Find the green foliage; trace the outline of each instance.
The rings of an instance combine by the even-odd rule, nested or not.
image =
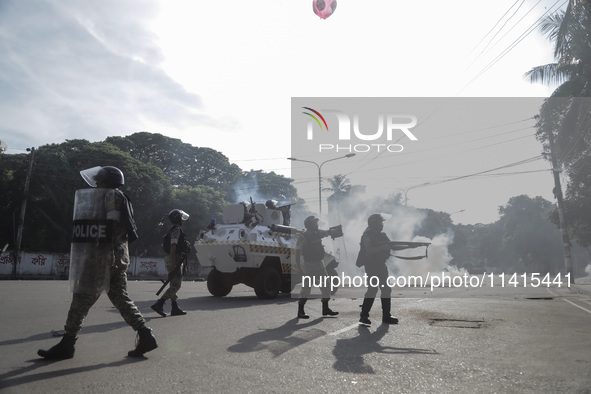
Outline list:
[[[591,154],[583,157],[571,166],[569,172],[569,182],[565,197],[565,202],[564,206],[566,219],[570,230],[577,241],[583,246],[591,246]],[[554,223],[558,223],[557,216]]]
[[[79,174],[80,170],[100,165],[113,165],[123,170],[126,184],[122,189],[130,196],[134,207],[140,238],[130,246],[133,255],[162,255],[161,240],[170,224],[166,216],[174,207],[190,213],[190,218],[183,226],[191,242],[213,217],[220,221],[225,204],[253,198],[257,203],[276,198],[280,203],[297,202],[292,210],[293,226],[302,227],[301,220],[312,212],[297,196],[292,180],[271,172],[254,171],[242,172],[221,154],[210,149],[199,149],[158,134],[138,133],[128,137],[110,137],[104,142],[91,143],[85,140],[70,140],[63,143],[43,146],[36,150],[24,228],[22,249],[32,251],[69,252],[75,190],[88,187]],[[453,230],[455,240],[449,249],[453,257],[451,264],[474,273],[483,272],[491,267],[506,272],[555,272],[561,269],[561,234],[546,218],[554,212],[553,204],[539,197],[516,196],[500,209],[501,219],[489,225],[453,226],[448,213],[402,206],[400,193],[359,206],[364,189],[358,186],[349,186],[339,196],[348,198],[329,198],[341,212],[348,212],[351,217],[363,221],[367,217],[357,217],[368,205],[380,212],[415,211],[425,217],[418,234],[430,237]],[[0,245],[13,244],[15,221],[23,199],[23,192],[30,154],[0,156]],[[589,240],[591,193],[587,192],[591,184],[591,159],[584,149],[579,149],[576,160],[569,168],[569,176],[572,181],[567,192],[566,213],[581,240]],[[205,156],[201,158],[177,157],[188,154]]]
[[[557,273],[563,268],[562,249],[562,240],[560,232],[548,220],[548,215],[553,209],[552,203],[540,197],[531,198],[524,195],[511,198],[506,206],[499,209],[503,230],[502,247],[513,251],[529,272],[544,272]]]
[[[105,141],[127,152],[134,158],[145,163],[149,163],[161,169],[170,180],[171,184],[175,186],[185,185],[194,186],[204,185],[220,189],[227,187],[233,183],[242,171],[236,164],[230,164],[227,158],[219,152],[209,148],[195,147],[180,140],[153,133],[141,132],[125,137],[109,137]]]
[[[199,186],[195,187],[189,186],[182,186],[173,190],[172,197],[170,204],[166,209],[162,208],[167,214],[173,209],[181,209],[191,216],[183,225],[184,230],[191,242],[193,242],[201,230],[205,229],[213,217],[217,222],[221,222],[223,211],[223,207],[228,204],[224,197],[224,192],[214,190],[211,186]],[[166,224],[162,234],[166,232],[170,224],[167,219],[162,221]]]
[[[426,236],[424,237],[432,238],[439,234],[444,233],[453,226],[449,214],[442,212],[438,212],[428,209],[421,210],[426,213],[426,217],[423,221],[417,235]]]
[[[588,213],[591,209],[591,201],[588,197],[591,183],[585,176],[591,172],[591,161],[588,159],[591,153],[591,1],[571,1],[570,0],[566,9],[548,17],[541,25],[544,32],[555,45],[554,55],[555,63],[536,67],[525,75],[533,82],[554,83],[562,83],[545,102],[540,111],[537,136],[544,146],[544,151],[549,154],[551,150],[557,161],[556,169],[565,168],[568,176],[564,207],[567,228],[582,245],[591,245],[591,218]]]
[[[351,185],[349,180],[345,175],[341,174],[337,174],[332,177],[326,178],[323,179],[330,185],[328,187],[322,188],[323,191],[327,191],[332,192],[335,194],[344,194],[348,193],[351,189],[352,185]]]
[[[557,83],[562,84],[553,92],[553,97],[574,97],[591,96],[591,88],[590,84],[591,78],[591,1],[574,1],[570,0],[566,11],[560,11],[547,17],[540,26],[542,30],[554,44],[555,48],[554,52],[555,62],[550,64],[535,67],[524,75],[533,83],[540,82],[548,84]]]
[[[169,225],[167,214],[174,208],[182,209],[191,215],[185,230],[189,238],[195,238],[201,229],[205,228],[211,218],[221,219],[227,191],[232,189],[237,178],[248,176],[221,153],[209,148],[198,148],[166,136],[144,132],[125,137],[109,137],[103,142],[91,142],[84,140],[69,140],[60,144],[45,145],[35,151],[34,162],[23,230],[21,250],[68,253],[70,245],[75,190],[88,187],[79,174],[80,170],[98,166],[111,165],[121,169],[125,177],[125,185],[121,188],[131,199],[140,238],[130,245],[130,253],[137,255],[161,255],[161,238]],[[30,154],[16,155],[0,155],[0,186],[3,191],[0,195],[0,246],[8,243],[13,247],[16,224],[23,198],[24,185],[27,174]],[[282,195],[285,199],[298,198],[290,180],[276,173],[250,172],[256,175],[261,192],[271,198]]]

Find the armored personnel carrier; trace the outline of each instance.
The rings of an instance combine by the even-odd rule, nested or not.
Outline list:
[[[215,296],[222,297],[230,293],[234,285],[242,283],[253,288],[257,296],[262,299],[273,299],[280,293],[289,293],[301,280],[301,274],[297,269],[295,258],[295,250],[298,237],[303,231],[289,226],[289,206],[268,208],[268,204],[243,202],[226,206],[223,211],[223,224],[210,223],[207,230],[201,231],[195,243],[195,251],[202,267],[212,267],[207,279],[207,286],[210,293]],[[329,275],[337,275],[336,268],[339,264],[331,254],[325,254],[324,262]]]

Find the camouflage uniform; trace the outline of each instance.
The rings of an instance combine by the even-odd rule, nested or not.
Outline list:
[[[166,253],[166,265],[169,273],[168,278],[168,282],[170,286],[160,299],[159,299],[150,307],[162,317],[168,316],[164,311],[164,304],[167,299],[171,300],[172,307],[171,312],[171,316],[175,316],[186,315],[186,312],[179,307],[177,301],[178,298],[177,293],[181,288],[182,278],[186,264],[186,256],[191,248],[181,227],[183,222],[190,217],[187,213],[179,209],[173,209],[169,214],[169,219],[172,225],[163,240],[163,248]]]
[[[182,277],[183,267],[179,267],[181,268],[175,272],[170,279],[169,287],[161,298],[165,300],[170,299],[175,302],[178,298],[177,293],[180,289],[182,284]],[[170,230],[170,243],[177,245],[177,259],[179,260],[183,258],[182,253],[184,253],[184,234],[182,235],[181,227],[175,225]],[[169,272],[173,271],[178,263],[179,262],[171,262],[170,255],[167,255],[165,259]]]
[[[138,237],[132,207],[128,197],[118,188],[124,185],[124,175],[118,168],[111,166],[97,166],[79,172],[83,178],[93,189],[81,189],[76,192],[71,252],[70,288],[73,295],[65,326],[65,334],[60,342],[48,350],[40,349],[36,353],[44,359],[57,360],[68,359],[74,357],[77,335],[89,310],[98,299],[103,290],[108,289],[108,297],[121,314],[124,319],[137,333],[136,347],[127,353],[128,357],[141,357],[158,346],[150,328],[146,327],[144,318],[127,293],[127,280],[126,271],[130,262],[128,247],[128,241],[132,242]]]
[[[116,191],[105,196],[105,201],[107,220],[113,222],[113,236],[112,248],[104,253],[104,263],[110,264],[110,277],[107,295],[124,319],[136,332],[145,326],[145,321],[141,313],[129,297],[127,290],[127,278],[126,271],[130,262],[128,249],[127,232],[126,226],[122,222],[123,211],[126,202],[123,193]],[[65,329],[66,334],[76,336],[82,325],[83,320],[87,315],[89,310],[101,295],[100,291],[93,294],[88,292],[74,293],[72,301],[66,322]]]

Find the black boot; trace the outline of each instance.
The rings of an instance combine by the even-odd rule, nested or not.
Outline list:
[[[391,299],[389,298],[381,298],[382,308],[382,322],[388,324],[398,324],[398,319],[394,317],[392,317],[390,313],[391,307]]]
[[[298,302],[298,312],[297,317],[300,318],[305,319],[309,319],[309,315],[306,314],[304,310],[304,306],[307,300],[305,299],[300,299]]]
[[[324,298],[320,301],[322,301],[322,315],[325,316],[335,316],[339,314],[339,312],[333,311],[329,308],[328,304],[329,300],[328,298]]]
[[[179,308],[177,303],[176,301],[172,301],[172,305],[171,316],[173,316],[186,315],[187,313]]]
[[[151,306],[152,309],[157,313],[163,317],[165,317],[167,316],[163,309],[163,308],[165,301],[164,299],[160,298],[156,303]]]
[[[158,346],[155,338],[152,334],[152,329],[145,327],[138,330],[137,335],[136,344],[136,348],[128,352],[128,357],[142,357],[146,353],[157,348]]]
[[[37,354],[42,357],[46,359],[57,360],[68,359],[73,358],[75,350],[75,343],[78,338],[68,335],[64,335],[59,343],[48,350],[44,350],[42,349],[38,350]]]
[[[374,301],[374,298],[364,298],[363,305],[362,303],[359,323],[366,326],[370,326],[371,322],[369,318],[369,311],[370,311]]]

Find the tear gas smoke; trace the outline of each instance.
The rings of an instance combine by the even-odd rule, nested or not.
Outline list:
[[[445,233],[436,235],[433,239],[417,235],[427,215],[425,212],[412,207],[405,207],[395,203],[393,196],[385,197],[374,196],[370,198],[366,193],[358,192],[336,202],[329,202],[328,213],[321,224],[321,228],[342,224],[344,236],[333,240],[327,239],[323,242],[327,251],[335,255],[339,263],[338,271],[351,276],[356,275],[363,275],[365,269],[356,267],[355,261],[359,251],[361,237],[367,226],[367,219],[371,214],[380,213],[386,218],[383,231],[392,241],[431,242],[428,251],[428,258],[419,260],[405,260],[397,259],[394,255],[406,257],[417,256],[425,253],[424,247],[393,252],[387,264],[391,275],[419,275],[425,277],[428,272],[435,274],[445,272],[453,276],[465,274],[467,270],[448,265],[452,258],[449,252],[449,247],[453,242],[453,232],[448,228]]]

